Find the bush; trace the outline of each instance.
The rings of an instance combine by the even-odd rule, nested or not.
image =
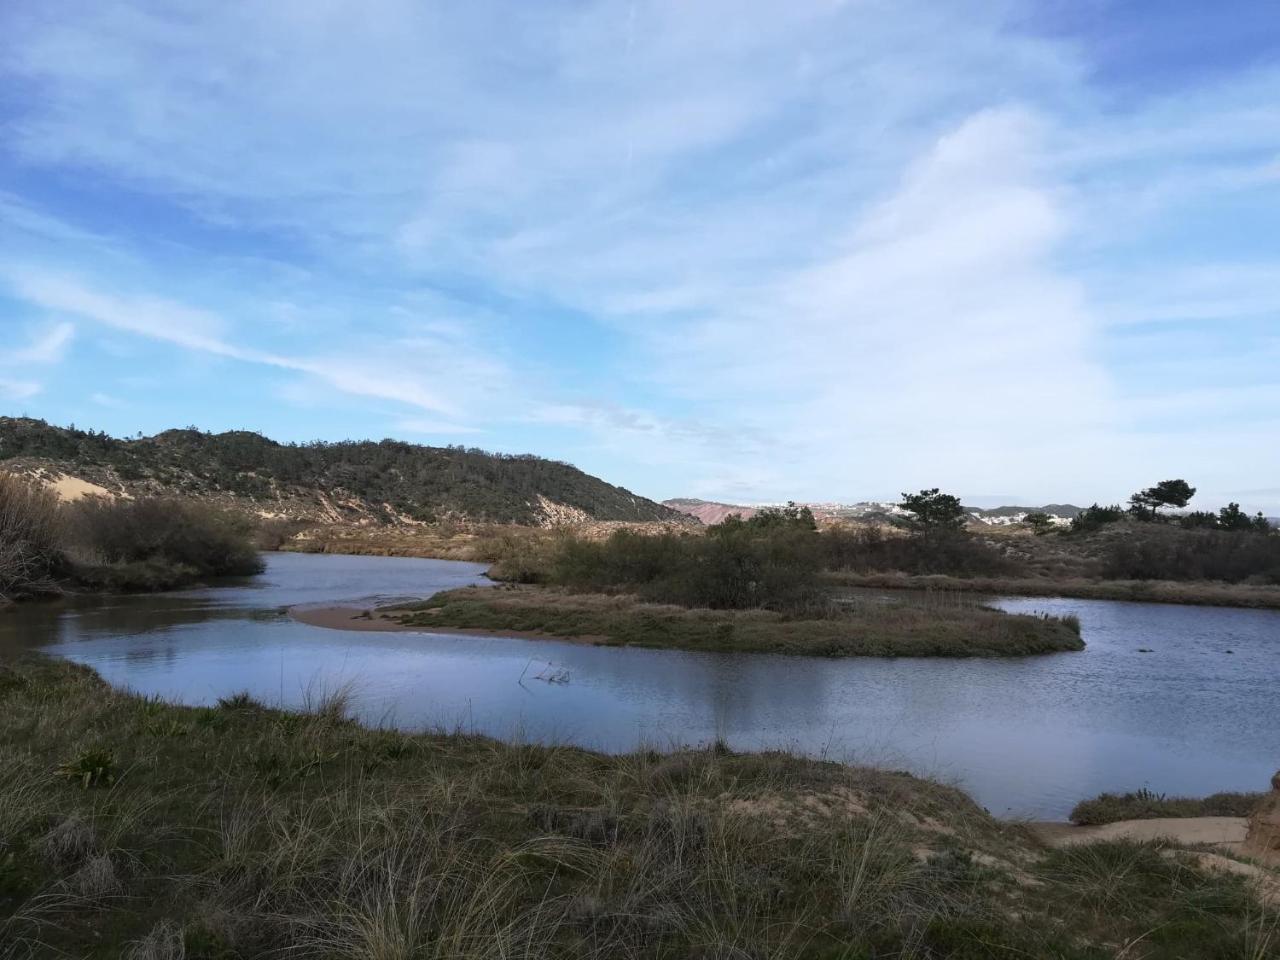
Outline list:
[[[58,500],[52,492],[13,475],[0,473],[0,600],[54,591],[67,563],[63,552]]]
[[[834,527],[821,534],[825,564],[828,568],[863,572],[898,571],[910,574],[943,574],[962,577],[999,575],[1010,572],[1012,565],[1001,552],[986,542],[963,531],[935,531],[929,536],[905,536],[887,532],[876,526]]]
[[[258,550],[276,551],[281,549],[299,533],[310,525],[307,522],[285,518],[269,518],[259,522],[255,535],[255,543]]]
[[[1126,511],[1119,505],[1101,506],[1097,502],[1081,511],[1071,522],[1070,531],[1077,533],[1086,533],[1095,531],[1107,525],[1119,522],[1125,519],[1127,515]]]
[[[1165,818],[1218,816],[1227,817],[1247,817],[1266,795],[1262,793],[1234,792],[1220,792],[1204,798],[1170,797],[1144,788],[1138,791],[1122,794],[1104,793],[1094,798],[1077,803],[1070,814],[1070,820],[1079,825],[1099,825],[1127,820]]]
[[[798,610],[818,597],[817,577],[821,563],[817,535],[800,523],[755,523],[734,519],[710,528],[704,536],[681,534],[645,535],[621,529],[602,542],[566,540],[552,561],[548,578],[551,583],[581,590],[625,589],[651,601],[718,609],[762,608],[776,610]]]
[[[1246,581],[1280,584],[1280,535],[1204,529],[1183,529],[1170,525],[1142,525],[1106,544],[1103,562],[1103,576],[1116,579],[1213,580],[1235,583]]]
[[[90,586],[120,589],[163,589],[199,577],[255,574],[264,567],[254,545],[252,524],[244,517],[204,505],[174,499],[152,498],[119,501],[88,497],[68,508],[67,527],[72,551],[80,563],[77,575]]]

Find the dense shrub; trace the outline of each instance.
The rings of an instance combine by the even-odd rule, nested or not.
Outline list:
[[[1237,532],[1207,529],[1183,529],[1172,525],[1150,524],[1135,527],[1124,536],[1111,539],[1104,548],[1103,575],[1113,579],[1214,580],[1236,583],[1246,581],[1280,584],[1280,537],[1272,534]]]
[[[82,500],[68,507],[67,527],[71,548],[87,568],[84,575],[93,578],[93,568],[106,566],[137,570],[143,579],[137,586],[154,588],[164,586],[161,571],[167,567],[192,576],[248,575],[262,571],[262,563],[253,544],[253,527],[246,518],[204,505],[181,500],[154,498],[115,500],[94,497]]]
[[[821,565],[817,534],[800,524],[774,523],[755,524],[737,519],[710,528],[704,536],[669,534],[649,536],[621,529],[603,541],[566,540],[552,561],[548,578],[552,583],[584,590],[626,589],[650,600],[692,607],[789,610],[801,609],[820,595],[816,577]]]
[[[1097,825],[1135,819],[1202,817],[1247,817],[1267,795],[1260,793],[1225,792],[1216,793],[1204,798],[1172,797],[1143,788],[1137,791],[1123,794],[1103,793],[1096,797],[1077,803],[1070,814],[1070,820],[1079,825]]]
[[[828,568],[864,572],[898,571],[913,574],[943,574],[955,576],[992,576],[1010,572],[1011,564],[1001,552],[985,541],[959,530],[935,531],[930,535],[903,536],[874,526],[834,527],[821,534],[825,564]]]
[[[0,600],[50,591],[56,587],[57,580],[64,570],[65,562],[61,545],[61,528],[57,499],[50,491],[9,474],[0,473]]]
[[[281,549],[309,525],[303,521],[284,518],[270,518],[262,521],[258,524],[254,538],[257,549],[269,551],[276,551]]]
[[[1095,502],[1091,506],[1084,509],[1071,521],[1070,530],[1076,533],[1087,533],[1095,531],[1107,525],[1119,522],[1125,519],[1128,513],[1120,505],[1102,506]]]

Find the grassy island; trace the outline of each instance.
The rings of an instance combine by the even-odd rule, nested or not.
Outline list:
[[[720,610],[647,602],[630,595],[580,594],[553,588],[527,587],[465,588],[441,593],[427,601],[385,613],[408,627],[498,631],[585,640],[593,643],[725,652],[733,651],[834,656],[1017,656],[1084,649],[1077,622],[1066,618],[1012,615],[973,604],[942,602],[927,605],[884,602],[831,605],[822,617],[813,612],[792,614],[762,609]]]
[[[953,592],[905,599],[839,596],[827,575],[840,544],[833,535],[820,533],[809,510],[795,507],[761,511],[748,520],[733,517],[697,536],[679,532],[642,533],[619,529],[602,540],[565,535],[553,538],[510,538],[496,545],[491,576],[507,582],[506,589],[459,589],[383,614],[408,627],[497,631],[588,640],[596,643],[700,650],[785,653],[824,656],[1015,656],[1084,649],[1075,618],[1010,615]],[[950,549],[971,550],[969,543],[955,540]]]
[[[113,690],[84,667],[33,659],[0,668],[0,957],[162,958],[534,958],[1079,958],[1163,958],[1276,957],[1280,921],[1243,876],[1207,869],[1199,855],[1151,844],[1112,842],[1047,850],[1024,827],[995,820],[957,790],[902,774],[807,760],[780,753],[735,755],[722,747],[610,757],[571,748],[509,745],[482,738],[360,728],[346,717],[342,696],[320,698],[301,714],[268,709],[241,695],[207,708],[183,708]]]

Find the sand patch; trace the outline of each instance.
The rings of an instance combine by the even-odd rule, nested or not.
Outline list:
[[[65,502],[73,502],[91,496],[98,496],[113,498],[114,494],[105,488],[73,476],[64,474],[49,482],[48,487],[54,491],[60,501]]]
[[[1242,817],[1198,817],[1194,818],[1161,818],[1124,821],[1094,826],[1079,826],[1063,823],[1033,823],[1028,826],[1044,843],[1059,847],[1085,843],[1114,840],[1152,841],[1166,840],[1179,845],[1215,845],[1238,851],[1243,845],[1247,828],[1247,819]]]

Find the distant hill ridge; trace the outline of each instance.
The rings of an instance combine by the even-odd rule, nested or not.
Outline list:
[[[0,417],[0,469],[39,477],[66,490],[126,494],[174,494],[235,503],[265,515],[312,521],[349,522],[419,522],[453,518],[505,523],[540,524],[569,521],[668,521],[685,519],[682,514],[592,476],[568,464],[529,455],[505,455],[458,447],[431,447],[391,440],[283,444],[246,430],[211,434],[193,428],[168,430],[151,437],[120,439],[98,432],[59,427],[37,419]]]

